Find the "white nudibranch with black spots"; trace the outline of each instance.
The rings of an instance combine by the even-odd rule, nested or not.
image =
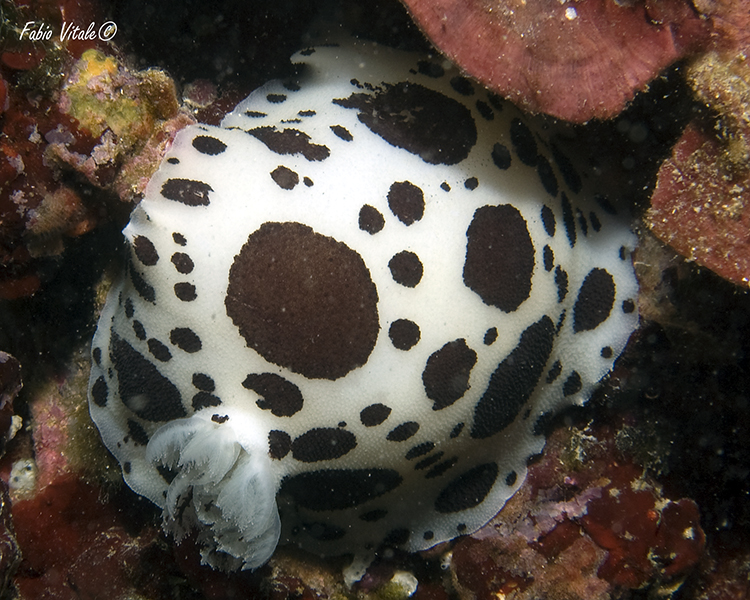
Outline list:
[[[560,149],[527,124],[523,115],[439,61],[362,42],[300,51],[292,60],[305,66],[297,80],[265,84],[227,115],[220,127],[194,125],[180,132],[124,232],[130,249],[127,272],[110,292],[93,343],[89,409],[105,443],[120,463],[128,486],[163,508],[165,527],[178,538],[195,529],[207,563],[225,568],[256,568],[269,559],[278,543],[289,543],[325,555],[352,553],[362,559],[385,547],[416,551],[476,530],[492,518],[524,481],[527,459],[543,450],[539,419],[568,405],[583,403],[619,355],[637,324],[636,283],[629,253],[635,239],[609,203],[581,194],[587,182]]]

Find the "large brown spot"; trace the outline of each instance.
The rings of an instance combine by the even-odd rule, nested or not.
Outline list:
[[[315,232],[309,227],[295,222],[279,223],[266,223],[250,236],[231,266],[225,307],[227,312],[248,345],[269,361],[308,377],[334,380],[365,363],[374,347],[379,329],[377,306],[378,296],[365,263],[359,255],[344,244]]]
[[[334,103],[344,107],[359,110],[358,119],[376,134],[392,145],[419,156],[427,163],[452,165],[458,163],[466,158],[477,140],[477,130],[470,110],[463,104],[441,93],[410,82],[404,82],[394,85],[385,84],[372,94],[366,93],[355,93],[344,99],[334,99]]]
[[[446,344],[429,357],[422,375],[423,384],[427,396],[434,401],[433,410],[439,410],[450,406],[463,396],[469,388],[469,379],[471,371],[477,360],[476,352],[467,346],[465,339],[459,339]]]
[[[478,208],[467,231],[467,247],[463,275],[464,283],[480,296],[485,303],[507,312],[515,311],[530,295],[534,264],[534,248],[524,218],[516,208],[510,205],[498,205]]]

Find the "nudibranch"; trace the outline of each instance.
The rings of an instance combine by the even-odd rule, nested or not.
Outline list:
[[[305,49],[292,58],[300,67],[296,79],[267,83],[238,105],[218,127],[195,125],[181,130],[124,231],[128,248],[127,271],[109,294],[92,345],[89,409],[105,443],[120,463],[126,484],[163,509],[165,527],[178,538],[195,531],[206,563],[225,568],[255,569],[269,559],[278,543],[292,544],[325,555],[372,556],[381,547],[417,551],[476,530],[493,517],[524,480],[527,460],[544,448],[539,419],[568,405],[583,403],[617,358],[637,324],[636,283],[629,253],[635,238],[607,200],[585,192],[587,180],[563,151],[533,128],[517,110],[465,78],[440,59],[405,53],[363,41]]]

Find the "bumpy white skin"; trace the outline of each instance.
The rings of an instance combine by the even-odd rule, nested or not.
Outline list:
[[[384,544],[415,552],[480,528],[493,516],[524,481],[527,458],[541,451],[545,440],[533,432],[539,416],[587,400],[595,384],[609,371],[638,322],[633,303],[637,290],[628,251],[634,241],[626,226],[595,203],[569,189],[556,165],[552,168],[559,190],[546,190],[535,167],[523,164],[509,135],[512,120],[524,119],[512,106],[492,104],[477,85],[465,96],[449,84],[455,71],[436,77],[420,73],[417,57],[370,44],[349,42],[345,47],[325,47],[293,57],[306,66],[297,91],[273,81],[254,93],[223,120],[222,127],[192,126],[181,132],[124,232],[130,244],[131,274],[112,289],[95,336],[90,398],[91,413],[107,446],[121,463],[127,485],[164,509],[166,527],[179,536],[196,526],[207,563],[232,568],[255,568],[270,558],[280,533],[275,494],[281,507],[281,539],[324,554],[354,553],[367,556]],[[306,376],[302,368],[270,362],[250,346],[226,311],[230,269],[249,238],[265,223],[303,223],[317,233],[343,243],[362,258],[377,291],[378,337],[364,364],[331,377]],[[358,93],[377,93],[385,84],[412,81],[467,106],[478,131],[475,145],[457,164],[431,164],[418,154],[385,141],[358,118],[359,110],[331,102]],[[512,206],[522,218],[534,249],[529,295],[510,311],[489,304],[463,281],[469,228],[481,207]],[[493,428],[478,422],[488,411],[475,413],[497,369],[513,374],[513,363],[529,361],[535,345],[522,348],[524,332],[550,330],[552,347],[541,359],[536,380],[519,405],[508,408],[508,425]],[[428,397],[422,375],[430,358],[445,345],[460,340],[476,358],[465,383],[457,369],[455,385],[466,392],[443,406]],[[276,374],[298,387],[305,402],[289,415],[275,415],[258,392],[241,385],[249,374]],[[274,152],[247,130],[261,127],[299,130],[330,152],[324,159]],[[591,327],[575,327],[574,313],[584,279],[594,271],[610,275],[612,297]],[[394,183],[408,181],[424,193],[424,215],[407,226],[389,206],[388,193]],[[182,407],[158,418],[159,397],[136,374],[146,360],[176,388]],[[193,206],[162,196],[165,183],[181,179],[209,184],[208,206]],[[388,265],[393,256],[405,250],[418,255],[424,271],[414,288],[397,283]],[[390,325],[400,318],[418,324],[420,339],[408,350],[397,349],[389,336]],[[209,375],[218,404],[194,410],[195,373]],[[358,226],[362,205],[371,205],[384,217],[383,229],[371,234]],[[188,328],[200,338],[200,350],[186,351],[171,338],[176,328]],[[299,175],[298,183],[280,185],[270,176],[280,165]],[[363,417],[362,409],[381,404],[391,409],[379,424]],[[510,168],[498,168],[491,152],[498,142],[510,151]],[[219,152],[198,151],[192,140],[209,137],[227,146]],[[194,264],[189,273],[180,273],[170,256],[185,252]],[[195,299],[178,299],[173,287],[183,282],[195,286]],[[159,259],[134,250],[139,235],[149,240]],[[544,138],[533,134],[539,154],[555,165]],[[596,290],[588,289],[579,307],[597,305]],[[491,108],[492,121],[479,114],[476,100]],[[573,216],[563,214],[561,194],[570,199]],[[555,221],[554,233],[542,219],[542,206]],[[340,137],[330,127],[345,128],[352,140]],[[141,359],[112,348],[128,345]],[[491,415],[503,410],[499,400],[488,409]],[[343,455],[323,446],[344,444]],[[545,266],[545,245],[554,259]],[[567,274],[567,287],[560,284],[560,270]],[[502,389],[514,391],[506,376]],[[420,119],[406,110],[403,119]],[[269,451],[269,434],[278,444]],[[138,392],[123,399],[123,389]],[[323,489],[336,488],[328,499]]]

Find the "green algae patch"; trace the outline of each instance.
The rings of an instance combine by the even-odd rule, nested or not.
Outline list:
[[[154,126],[154,119],[150,111],[150,105],[141,99],[139,90],[141,78],[121,67],[117,59],[92,49],[85,52],[77,63],[66,91],[69,102],[68,113],[79,121],[81,127],[87,130],[95,137],[99,137],[109,128],[123,144],[129,146],[133,144]]]
[[[96,187],[114,191],[124,202],[137,201],[177,131],[196,120],[186,111],[181,109],[175,84],[169,76],[159,69],[133,70],[112,56],[91,48],[84,52],[80,60],[76,62],[61,92],[58,106],[61,112],[75,119],[75,129],[89,135],[94,143],[69,135],[68,127],[63,126],[53,133],[47,152],[48,160],[64,168],[72,168]]]

